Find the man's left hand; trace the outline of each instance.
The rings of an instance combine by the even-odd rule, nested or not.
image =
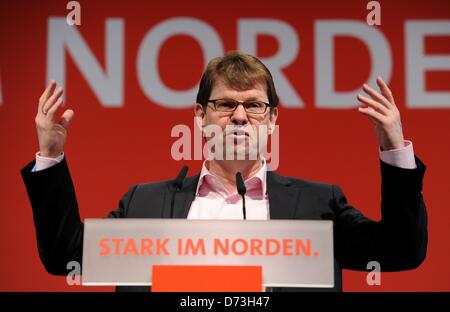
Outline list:
[[[389,150],[403,148],[405,145],[403,136],[402,127],[399,110],[397,108],[391,91],[379,75],[376,81],[381,93],[378,92],[366,84],[363,85],[363,90],[372,98],[365,97],[358,93],[357,98],[364,106],[358,108],[359,112],[367,116],[373,123],[376,136],[382,150]]]

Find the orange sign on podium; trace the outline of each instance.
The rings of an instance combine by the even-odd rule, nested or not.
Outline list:
[[[232,266],[198,265],[152,265],[152,291],[155,292],[258,292],[262,291],[262,266]]]

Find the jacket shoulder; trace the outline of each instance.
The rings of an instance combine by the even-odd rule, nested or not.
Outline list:
[[[144,193],[153,192],[160,192],[168,190],[170,190],[173,185],[175,181],[175,179],[170,179],[168,180],[156,181],[141,183],[135,185],[136,191],[137,192],[146,192]],[[183,189],[192,186],[198,179],[199,175],[195,175],[195,176],[188,177],[184,180],[183,185]]]
[[[333,186],[336,184],[320,182],[311,180],[288,176],[285,176],[274,172],[270,172],[274,180],[281,182],[285,184],[293,187],[312,189],[327,191],[330,191]]]

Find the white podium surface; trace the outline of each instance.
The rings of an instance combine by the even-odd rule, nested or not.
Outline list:
[[[268,221],[160,219],[85,219],[82,276],[83,285],[152,285],[152,265],[261,265],[263,274],[263,287],[334,287],[333,221],[307,220],[272,220]]]

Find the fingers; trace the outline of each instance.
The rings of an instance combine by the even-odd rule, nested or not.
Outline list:
[[[358,94],[357,97],[358,100],[364,104],[371,107],[376,111],[380,112],[381,114],[386,115],[389,113],[389,109],[387,108],[383,105],[378,102],[361,95],[362,94]]]
[[[48,113],[55,103],[57,103],[57,100],[58,102],[60,97],[63,93],[63,91],[62,87],[59,87],[50,97],[45,103],[42,109],[42,111],[44,115],[48,115]],[[61,101],[62,103],[62,98]]]
[[[389,114],[391,109],[394,104],[389,102],[385,95],[389,95],[392,100],[392,95],[390,95],[390,90],[387,87],[383,80],[379,76],[377,79],[377,83],[381,90],[383,95],[378,92],[366,84],[363,85],[363,89],[371,98],[366,97],[360,94],[357,95],[357,99],[366,107],[359,107],[358,110],[361,113],[367,116],[374,122],[384,123]]]
[[[364,115],[368,116],[372,121],[381,123],[384,122],[384,121],[386,117],[384,116],[380,113],[376,111],[371,107],[370,106],[368,107],[358,107],[358,111]]]
[[[376,80],[377,84],[379,87],[382,93],[391,104],[395,105],[395,102],[391,91],[384,81],[383,80],[381,76],[378,76]]]
[[[59,124],[60,123],[67,131],[68,127],[69,127],[74,115],[74,111],[70,109],[69,109],[65,111],[61,117]]]
[[[39,100],[38,110],[38,114],[36,117],[36,123],[40,121],[49,120],[53,122],[56,113],[60,107],[64,106],[64,102],[61,96],[63,93],[63,88],[59,87],[55,92],[56,87],[56,83],[53,79],[44,91]],[[59,122],[64,128],[68,128],[74,115],[74,110],[68,109],[62,115]]]
[[[386,107],[390,108],[393,104],[388,101],[385,97],[375,90],[368,85],[366,84],[363,85],[363,90],[369,95],[370,95],[372,99],[382,104]]]
[[[53,104],[49,110],[47,112],[46,116],[51,120],[55,119],[54,118],[54,116],[59,107],[62,105],[63,101],[61,98],[57,100],[55,104]]]
[[[47,87],[44,91],[39,99],[38,112],[39,113],[41,113],[44,105],[45,103],[48,99],[53,93],[56,86],[56,82],[53,80],[51,80],[51,81]]]

